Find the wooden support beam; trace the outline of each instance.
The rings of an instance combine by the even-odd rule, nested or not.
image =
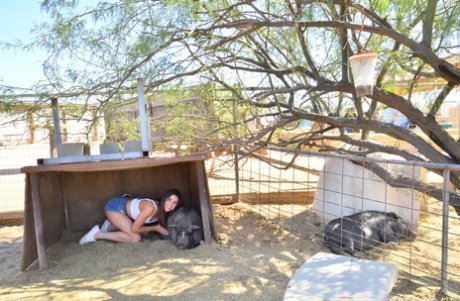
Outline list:
[[[209,206],[210,202],[209,201],[205,183],[205,171],[202,162],[197,161],[195,163],[197,174],[198,183],[200,208],[202,220],[204,236],[204,240],[205,244],[210,244],[212,239],[210,225],[210,218],[212,218],[212,212]]]
[[[39,181],[37,173],[30,174],[32,198],[35,227],[36,240],[38,256],[39,268],[41,270],[47,269],[46,247],[45,245],[43,224],[41,207],[40,198]]]

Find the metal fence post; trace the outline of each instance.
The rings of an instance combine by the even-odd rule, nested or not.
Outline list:
[[[441,270],[441,290],[442,294],[446,294],[448,287],[447,271],[448,265],[448,235],[449,213],[449,194],[450,170],[447,166],[443,170],[443,205],[442,228],[442,247]]]
[[[53,117],[54,131],[54,133],[50,140],[50,143],[52,140],[55,144],[57,157],[59,157],[59,147],[62,143],[60,129],[60,123],[59,112],[58,99],[56,98],[52,98],[51,101]],[[51,157],[53,157],[53,155],[51,152]]]
[[[235,179],[235,188],[236,198],[239,203],[240,200],[239,177],[239,155],[238,146],[237,144],[233,144],[234,161]],[[233,113],[232,111],[233,119],[233,123],[235,131],[235,135],[237,133],[237,129],[236,108],[236,100],[233,100],[232,105],[233,103]]]
[[[147,114],[146,109],[144,94],[143,79],[138,77],[137,81],[138,89],[138,106],[140,122],[140,126],[142,146],[142,151],[147,152],[151,152],[150,133],[149,126],[149,122]]]

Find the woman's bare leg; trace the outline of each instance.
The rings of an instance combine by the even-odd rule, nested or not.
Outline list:
[[[121,213],[115,212],[106,212],[105,213],[110,222],[120,230],[113,232],[104,232],[100,231],[95,234],[94,238],[97,240],[108,240],[118,242],[140,242],[141,238],[140,234],[131,232],[131,227],[133,222],[130,218],[125,215]]]

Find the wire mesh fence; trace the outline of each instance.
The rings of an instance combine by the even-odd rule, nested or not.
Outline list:
[[[252,156],[241,166],[237,167],[239,179],[233,178],[239,194],[234,197],[264,218],[271,220],[293,233],[297,233],[299,238],[310,240],[312,244],[323,244],[323,229],[331,220],[357,212],[376,210],[380,212],[396,212],[416,234],[416,239],[401,239],[397,245],[393,243],[382,243],[383,237],[377,239],[376,246],[362,252],[359,257],[393,263],[398,267],[399,275],[417,284],[438,287],[441,291],[456,294],[460,294],[459,236],[460,222],[457,214],[446,198],[442,200],[427,196],[422,189],[416,189],[416,183],[423,182],[431,189],[439,188],[445,193],[453,192],[446,183],[445,175],[459,170],[459,165],[449,166],[432,164],[426,165],[379,158],[369,159],[336,156],[327,154],[309,153],[295,154],[287,150],[271,150],[269,155],[260,160],[256,156]],[[216,182],[228,182],[234,170],[232,156],[227,156],[218,163],[209,177],[211,193],[215,192],[222,185]],[[390,179],[383,179],[365,168],[366,160],[378,164],[384,171],[396,173],[401,181],[389,186]],[[382,230],[371,226],[369,232]]]
[[[448,193],[456,191],[448,185],[449,174],[460,169],[458,165],[417,164],[382,158],[359,158],[307,152],[295,153],[288,150],[271,150],[244,156],[230,152],[212,156],[206,163],[209,190],[214,204],[229,204],[237,202],[301,239],[310,241],[329,251],[323,244],[323,228],[331,220],[357,212],[371,210],[398,213],[416,234],[415,240],[401,240],[398,245],[379,242],[375,247],[362,252],[361,257],[397,264],[400,276],[420,285],[436,286],[445,291],[460,295],[460,236],[460,222],[457,214],[448,201]],[[0,204],[0,217],[12,212],[20,212],[24,205],[24,175],[19,171],[22,166],[36,165],[37,159],[50,157],[49,144],[15,144],[0,146],[0,192],[2,196]],[[382,177],[381,173],[364,168],[367,163],[376,163],[383,171],[398,175],[400,180],[388,185],[393,179]],[[432,189],[441,189],[444,200],[430,197],[416,185],[422,181]]]
[[[11,144],[0,146],[0,192],[1,196],[0,209],[0,220],[8,214],[15,212],[20,212],[24,210],[24,184],[25,176],[21,173],[20,168],[24,166],[33,165],[37,164],[37,159],[49,157],[50,151],[50,147],[48,143],[33,144],[11,143]]]

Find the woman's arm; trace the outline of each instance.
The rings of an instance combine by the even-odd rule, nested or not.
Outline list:
[[[131,231],[135,233],[144,233],[154,231],[164,235],[168,234],[168,231],[160,225],[158,224],[159,225],[146,226],[144,225],[148,218],[155,212],[156,208],[150,201],[141,202],[141,203],[139,207],[140,211],[140,215],[138,217],[133,223],[131,227]]]
[[[142,233],[148,232],[155,231],[163,235],[167,235],[168,233],[168,231],[160,225],[158,223],[157,225],[149,226],[142,226],[140,230],[142,231]]]

